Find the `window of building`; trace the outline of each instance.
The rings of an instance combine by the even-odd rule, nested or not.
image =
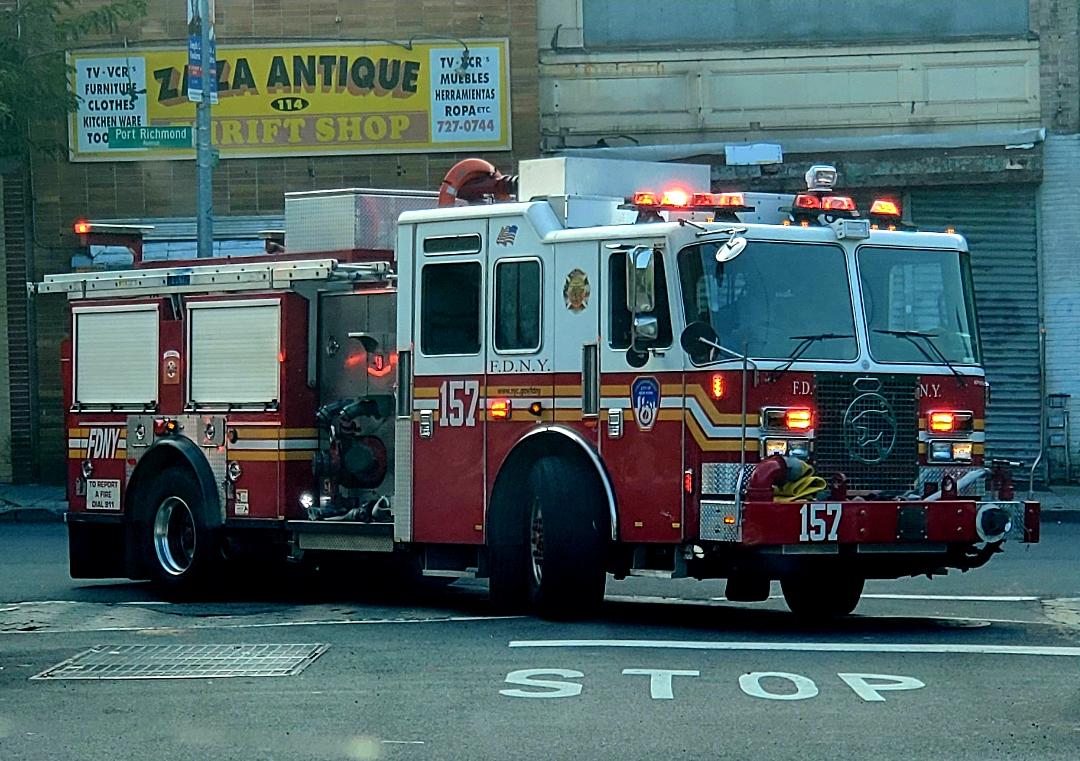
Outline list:
[[[422,353],[426,355],[449,355],[476,354],[480,351],[482,267],[478,262],[424,265],[421,275],[421,310],[420,343]]]
[[[541,344],[541,265],[539,259],[500,261],[495,268],[495,292],[494,343],[496,350],[503,352],[514,351],[534,351],[539,349]]]
[[[617,252],[610,257],[609,264],[610,303],[609,344],[613,349],[628,349],[631,344],[631,328],[633,316],[626,299],[626,252]],[[672,343],[672,330],[663,257],[655,256],[655,308],[650,312],[641,313],[642,316],[654,316],[658,322],[658,338],[646,345],[661,348],[670,347]],[[644,344],[638,343],[639,349]]]

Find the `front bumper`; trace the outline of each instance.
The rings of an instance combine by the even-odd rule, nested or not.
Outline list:
[[[1032,501],[993,501],[955,500],[926,502],[914,501],[774,502],[741,502],[705,499],[701,501],[699,537],[701,541],[735,543],[745,546],[840,545],[894,546],[898,552],[907,546],[916,552],[921,544],[977,544],[987,541],[983,516],[989,511],[1000,509],[1009,515],[1009,526],[1002,536],[1004,540],[1031,544],[1039,541],[1040,504]]]

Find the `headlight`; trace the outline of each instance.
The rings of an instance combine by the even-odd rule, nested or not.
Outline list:
[[[933,462],[971,462],[973,455],[973,444],[969,442],[932,441],[930,444],[930,460]]]
[[[930,442],[930,459],[933,461],[950,461],[952,458],[952,442]]]
[[[766,439],[764,444],[765,456],[770,456],[777,455],[786,456],[788,453],[788,442],[783,439]]]

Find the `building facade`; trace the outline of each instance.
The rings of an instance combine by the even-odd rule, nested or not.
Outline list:
[[[539,142],[536,2],[529,0],[420,0],[416,2],[323,0],[216,0],[217,59],[229,62],[215,114],[215,141],[222,155],[212,180],[218,231],[229,230],[232,219],[253,220],[282,216],[284,192],[339,187],[392,187],[435,190],[448,169],[464,156],[480,155],[509,172],[521,158],[538,156]],[[77,114],[69,135],[57,135],[69,147],[69,157],[35,156],[31,186],[19,188],[16,174],[2,174],[0,253],[5,279],[0,302],[0,481],[61,480],[66,449],[59,371],[59,345],[66,331],[65,306],[60,299],[27,300],[25,283],[49,272],[69,271],[78,248],[70,226],[77,219],[186,219],[189,229],[195,208],[196,167],[193,160],[168,160],[155,153],[144,160],[112,160],[100,139],[109,126],[132,124],[105,71],[106,64],[147,60],[141,74],[117,71],[121,93],[134,92],[134,110],[151,124],[164,106],[192,109],[183,97],[183,81],[159,73],[166,69],[183,72],[189,27],[184,2],[151,0],[145,18],[110,37],[87,40],[85,50],[72,53],[77,88],[89,110]],[[504,75],[494,96],[506,108],[498,147],[486,151],[428,139],[426,120],[435,109],[439,85],[424,67],[427,50],[445,50],[455,74],[471,43],[471,50],[499,48]],[[299,93],[315,107],[322,98],[328,103],[317,132],[314,118],[309,119],[310,146],[288,146],[292,123],[305,114],[251,111],[238,51],[245,55],[253,89],[276,87],[282,96]],[[350,97],[378,104],[371,109],[411,115],[413,138],[407,150],[395,150],[392,131],[403,122],[368,123],[345,111]],[[267,138],[265,126],[276,119],[277,143],[239,156],[233,137],[257,129],[259,141]],[[321,145],[325,124],[341,133],[354,129],[358,144],[342,144],[336,152]],[[431,103],[406,113],[399,106],[411,92],[431,90]],[[296,80],[298,64],[310,78],[302,89],[287,87],[285,80]],[[345,68],[318,56],[350,57]],[[238,132],[221,128],[233,114]],[[409,59],[415,59],[418,70],[409,81]],[[467,73],[455,82],[462,88],[470,81]],[[383,58],[390,59],[386,70],[378,68]]]

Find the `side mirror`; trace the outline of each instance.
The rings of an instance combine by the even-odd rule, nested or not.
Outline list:
[[[747,239],[742,237],[732,237],[716,250],[715,257],[718,265],[736,258],[747,247]]]
[[[626,268],[626,301],[631,313],[635,316],[643,312],[651,312],[655,307],[655,252],[651,247],[639,246],[627,251]]]
[[[659,323],[657,318],[653,316],[644,316],[640,315],[633,318],[632,327],[632,335],[635,340],[649,341],[653,341],[657,339],[659,334]]]
[[[702,321],[696,321],[687,325],[680,337],[680,344],[694,364],[703,364],[709,360],[714,350],[710,344],[719,344],[719,336],[709,323]]]

